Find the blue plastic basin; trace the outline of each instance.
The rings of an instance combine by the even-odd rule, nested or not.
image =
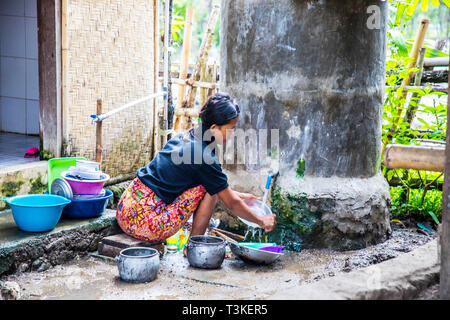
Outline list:
[[[62,216],[65,218],[91,218],[101,216],[105,210],[109,199],[114,195],[109,189],[105,189],[105,194],[103,197],[91,199],[72,199],[71,203],[63,209]]]
[[[56,225],[60,219],[64,207],[68,205],[71,201],[61,196],[53,195],[31,194],[29,195],[21,195],[8,198],[6,201],[10,204],[14,221],[21,230],[29,232],[42,232],[52,230]]]

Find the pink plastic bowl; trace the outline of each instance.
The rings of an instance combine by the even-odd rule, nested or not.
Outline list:
[[[69,172],[65,171],[60,174],[69,184],[71,186],[73,194],[92,195],[100,194],[106,181],[110,179],[110,176],[104,173],[105,178],[100,180],[84,180],[82,181],[65,176]]]

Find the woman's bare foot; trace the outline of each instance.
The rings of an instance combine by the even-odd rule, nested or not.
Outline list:
[[[187,255],[187,251],[186,246],[184,246],[183,250],[183,254],[185,258]]]

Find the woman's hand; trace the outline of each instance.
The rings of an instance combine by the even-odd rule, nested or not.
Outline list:
[[[259,224],[259,225],[265,232],[269,232],[273,230],[275,228],[276,222],[276,215],[274,214],[268,214],[260,216],[261,220],[261,221]]]
[[[244,198],[251,199],[260,199],[254,195],[236,192],[234,191],[228,186],[227,188],[217,194],[220,198],[228,209],[230,209],[233,214],[247,221],[255,223],[267,232],[271,231],[275,228],[276,222],[276,215],[274,214],[263,215],[261,216],[253,212],[243,200]]]

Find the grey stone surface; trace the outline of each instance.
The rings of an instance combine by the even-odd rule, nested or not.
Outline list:
[[[439,279],[440,264],[437,258],[437,238],[408,253],[403,254],[396,258],[365,268],[338,275],[334,277],[321,280],[321,281],[279,291],[268,297],[268,299],[293,300],[314,299],[321,300],[330,299],[335,300],[350,299],[354,300],[361,299],[373,300],[374,299],[411,299],[416,297],[425,289],[437,283]]]
[[[3,218],[0,233],[0,276],[17,272],[36,271],[44,271],[55,265],[62,264],[76,257],[85,255],[89,252],[97,250],[98,244],[103,237],[122,232],[116,223],[115,214],[115,210],[107,209],[100,217],[91,219],[75,220],[66,219],[59,222],[57,226],[51,232],[35,233],[28,233],[18,230],[13,221],[7,222],[12,218],[9,210],[0,214]]]
[[[285,252],[279,261],[267,266],[260,266],[247,264],[235,257],[226,258],[220,269],[210,270],[192,268],[182,252],[165,254],[161,259],[161,266],[156,280],[150,283],[140,284],[132,284],[120,280],[117,262],[112,259],[100,259],[96,256],[79,257],[63,265],[58,265],[44,272],[16,273],[6,277],[2,280],[16,282],[21,288],[22,299],[89,299],[96,300],[107,299],[122,300],[171,299],[194,300],[201,299],[214,300],[248,300],[271,299],[283,294],[282,299],[316,299],[380,298],[380,292],[392,292],[382,297],[406,297],[413,296],[418,291],[436,282],[436,246],[430,243],[432,237],[406,229],[394,227],[392,238],[383,243],[360,250],[342,252],[326,249],[306,249],[299,252]],[[352,270],[366,270],[355,277]],[[393,262],[388,265],[381,263],[385,259]],[[412,253],[406,260],[402,257],[406,256],[405,251]],[[341,280],[330,283],[334,276]],[[380,266],[380,270],[366,268]],[[423,250],[413,251],[423,246]],[[299,296],[298,292],[303,292],[303,296]],[[308,285],[317,284],[313,288]]]
[[[321,213],[322,228],[311,241],[315,242],[315,245],[346,250],[351,249],[358,249],[384,241],[391,235],[390,217],[389,208],[390,201],[389,186],[382,175],[378,174],[372,177],[360,179],[350,178],[323,178],[307,177],[303,179],[285,179],[279,183],[282,192],[294,194],[305,193],[308,199],[307,206],[312,212],[317,211]]]
[[[388,221],[389,209],[388,186],[380,175],[381,130],[382,102],[384,90],[387,3],[374,0],[341,1],[337,0],[318,1],[300,0],[222,0],[221,31],[221,90],[229,93],[238,101],[241,111],[238,127],[244,129],[279,129],[279,148],[280,154],[278,184],[282,194],[292,194],[306,189],[309,203],[321,211],[323,224],[328,228],[329,239],[323,242],[327,246],[341,246],[335,242],[343,236],[349,239],[348,248],[358,247],[362,244],[383,241],[390,233]],[[223,165],[228,173],[236,173],[236,181],[230,178],[232,187],[240,184],[243,191],[262,191],[265,177],[260,174],[266,164],[260,163],[254,165],[246,164]],[[375,3],[381,9],[380,29],[369,29],[367,8]],[[300,158],[304,160],[304,179],[296,175]]]

